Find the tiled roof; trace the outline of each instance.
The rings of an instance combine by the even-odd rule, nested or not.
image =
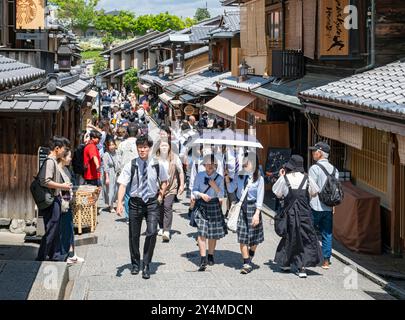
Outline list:
[[[223,15],[222,24],[221,26],[210,31],[210,35],[214,35],[223,34],[233,35],[239,33],[240,31],[240,14],[239,10],[235,11],[231,11],[227,12]]]
[[[191,28],[190,39],[190,41],[186,43],[191,44],[203,44],[206,42],[202,39],[205,39],[208,35],[211,30],[215,28],[216,27],[210,26],[196,26]]]
[[[263,96],[272,100],[290,103],[294,105],[302,107],[300,101],[298,97],[299,92],[324,85],[339,79],[338,77],[329,75],[314,74],[308,73],[302,78],[278,84],[271,82],[260,87],[254,90],[253,93],[258,95]]]
[[[224,26],[227,30],[232,31],[240,31],[240,11],[238,10],[234,10],[236,11],[229,11],[224,14]]]
[[[199,95],[204,93],[208,91],[209,88],[214,87],[216,91],[216,87],[215,83],[221,79],[231,76],[231,72],[221,73],[209,71],[210,72],[208,72],[204,74],[198,76],[200,77],[196,77],[196,81],[194,82],[190,85],[185,87],[183,91],[190,93],[194,95]]]
[[[139,79],[142,81],[152,84],[157,84],[161,86],[161,87],[166,86],[170,83],[171,80],[166,76],[160,78],[156,69],[153,69],[146,74],[139,76]]]
[[[326,103],[330,102],[363,108],[376,110],[388,113],[400,114],[405,116],[405,60],[401,60],[369,71],[336,81],[320,87],[301,92],[300,96],[306,100],[320,100]]]
[[[187,60],[195,57],[209,52],[209,46],[205,46],[195,50],[185,53],[184,57],[186,61]],[[160,64],[164,66],[169,66],[173,64],[173,59],[169,59],[159,63]]]
[[[126,47],[125,52],[125,53],[129,53],[134,50],[141,51],[147,49],[148,49],[152,42],[158,39],[160,39],[171,32],[171,30],[168,30],[163,32],[151,33],[144,36],[145,37],[140,38],[130,46]]]
[[[164,89],[176,94],[183,91],[190,94],[194,96],[198,96],[208,91],[207,88],[214,86],[216,89],[215,83],[219,80],[230,76],[232,72],[220,73],[206,70],[200,73],[191,76],[187,76],[175,81],[169,86]],[[174,90],[175,87],[178,90]]]
[[[238,78],[231,76],[227,78],[220,81],[221,85],[226,87],[248,92],[256,89],[274,80],[274,78],[266,78],[254,76],[249,76],[247,80],[242,82],[238,82]]]
[[[39,96],[34,95],[28,96],[14,100],[0,100],[0,112],[55,112],[59,111],[65,101],[65,97],[61,96],[52,96],[52,98],[49,96]]]
[[[8,58],[0,55],[0,90],[11,87],[24,84],[39,78],[45,76],[46,71],[41,69],[35,68],[30,65],[19,62],[13,59]]]
[[[185,34],[190,34],[190,40],[189,44],[198,43],[203,43],[202,40],[208,36],[208,32],[213,29],[218,27],[218,24],[222,16],[217,16],[212,18],[202,21],[195,25],[189,28],[184,29],[176,32],[172,32],[170,33]],[[169,36],[167,35],[152,42],[151,41],[151,46],[158,46],[170,41]]]
[[[131,47],[135,46],[140,43],[145,41],[148,39],[152,40],[161,35],[162,34],[158,31],[153,31],[151,32],[146,34],[142,36],[137,37],[117,46],[102,52],[101,55],[103,55],[107,54],[111,52],[112,53],[121,52],[119,51],[127,50]]]
[[[91,87],[91,83],[87,81],[81,80],[80,79],[68,85],[64,86],[56,87],[59,89],[58,90],[62,91],[68,95],[70,97],[75,98],[79,98],[79,97],[84,95],[86,90]]]

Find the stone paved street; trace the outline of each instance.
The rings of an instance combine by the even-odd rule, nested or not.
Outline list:
[[[346,299],[350,300],[365,299],[394,299],[390,295],[377,285],[364,277],[355,273],[348,267],[337,260],[333,260],[332,268],[327,271],[317,267],[309,270],[307,279],[299,279],[295,274],[281,273],[277,266],[272,262],[278,242],[271,219],[264,215],[265,235],[265,243],[260,247],[254,260],[255,271],[248,275],[240,275],[241,259],[235,234],[230,234],[217,245],[216,264],[203,273],[196,272],[199,261],[198,249],[193,239],[194,229],[188,225],[187,214],[188,199],[176,204],[173,226],[174,231],[171,243],[164,243],[158,238],[152,266],[152,276],[150,280],[143,280],[141,275],[131,276],[130,271],[128,241],[128,225],[117,216],[106,212],[101,213],[96,233],[99,244],[77,247],[78,254],[85,257],[86,261],[83,265],[70,267],[70,299],[238,299]],[[141,246],[145,238],[141,238]]]

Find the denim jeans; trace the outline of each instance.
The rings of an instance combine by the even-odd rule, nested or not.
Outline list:
[[[332,253],[332,248],[333,226],[333,215],[332,211],[318,211],[312,210],[314,227],[321,233],[322,239],[322,252],[324,260],[330,260]]]
[[[67,256],[68,252],[69,254],[70,247],[74,247],[74,233],[73,214],[72,209],[69,209],[68,212],[62,213],[61,216],[60,224],[61,246],[61,254]]]

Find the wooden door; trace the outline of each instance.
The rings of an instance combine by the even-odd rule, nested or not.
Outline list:
[[[281,148],[290,148],[289,126],[288,122],[266,122],[264,123],[256,123],[256,133],[258,141],[263,145],[263,149],[258,152],[259,160],[260,164],[264,167],[266,163],[266,158],[270,147]]]

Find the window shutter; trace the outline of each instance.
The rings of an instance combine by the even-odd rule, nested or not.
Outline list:
[[[255,12],[256,32],[257,50],[257,54],[260,56],[265,56],[267,55],[267,51],[266,28],[266,23],[265,0],[258,0],[256,1]]]
[[[340,137],[339,141],[345,144],[353,147],[357,149],[362,150],[363,144],[363,127],[355,124],[347,123],[349,122],[340,121],[340,127],[339,129],[340,133],[339,137]]]
[[[304,0],[303,5],[303,42],[304,40],[303,47],[305,56],[311,59],[315,59],[316,35],[316,16],[317,0]]]
[[[256,56],[257,54],[257,44],[256,23],[256,16],[255,18],[256,13],[255,6],[256,8],[255,2],[249,2],[247,5],[248,15],[248,19],[247,23],[248,27],[248,39],[247,54],[250,56]]]
[[[319,134],[320,135],[324,137],[338,141],[339,141],[339,121],[323,117],[320,117],[319,120],[318,128]]]
[[[247,55],[248,45],[248,9],[247,5],[241,5],[240,10],[240,40],[241,44],[242,52],[243,55]]]
[[[302,2],[299,0],[291,0],[286,3],[286,49],[290,49],[297,50],[302,49]]]

